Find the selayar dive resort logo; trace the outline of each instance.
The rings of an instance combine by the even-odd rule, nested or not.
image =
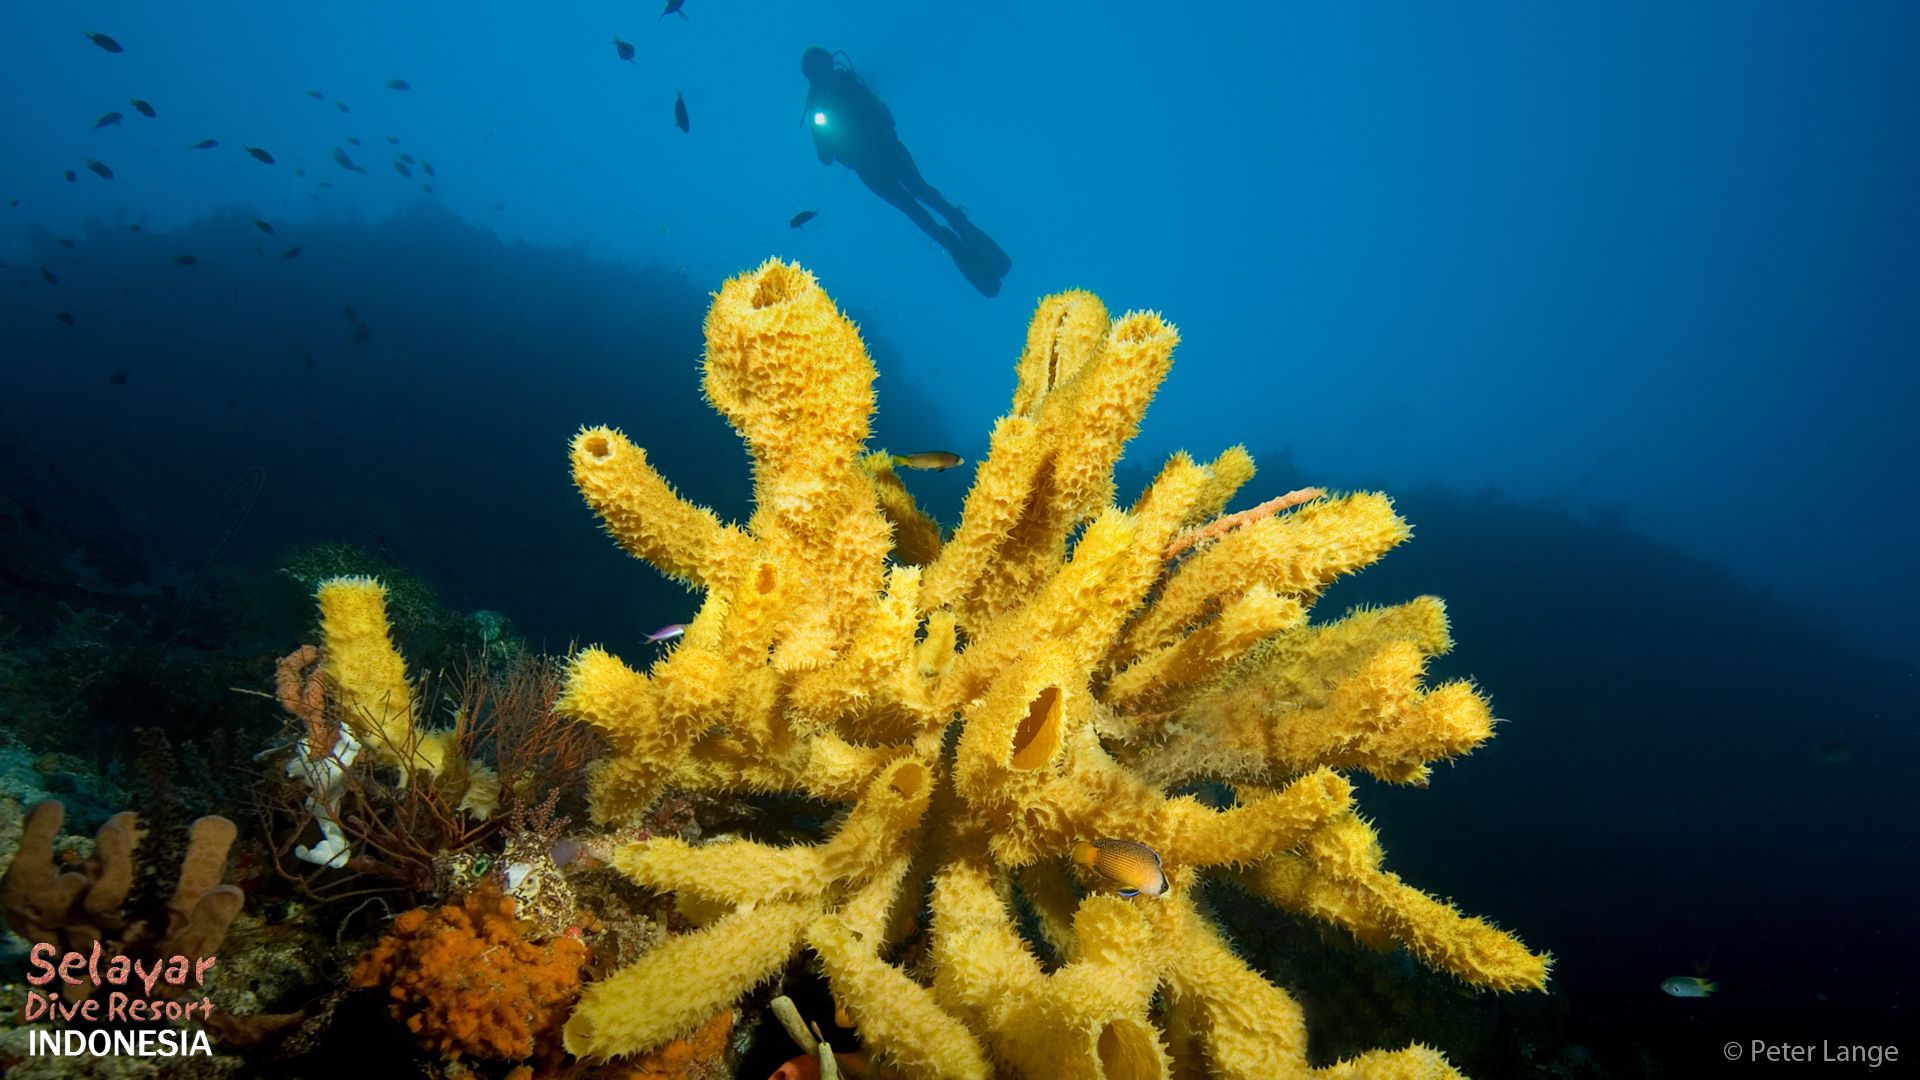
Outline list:
[[[86,859],[54,857],[65,810],[57,800],[36,804],[24,818],[18,850],[0,880],[0,905],[10,929],[32,944],[27,956],[27,995],[18,1020],[29,1028],[27,1052],[30,1056],[130,1055],[149,1056],[213,1055],[210,1037],[200,1024],[213,1018],[215,1004],[206,992],[218,949],[245,898],[236,886],[221,883],[236,828],[230,820],[215,816],[199,818],[181,834],[149,836],[131,811],[112,816],[99,829]],[[143,886],[135,858],[135,851],[171,862],[178,853],[179,871],[170,894]]]

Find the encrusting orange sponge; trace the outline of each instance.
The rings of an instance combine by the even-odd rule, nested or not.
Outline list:
[[[1370,946],[1398,946],[1476,986],[1505,991],[1543,986],[1549,960],[1386,872],[1375,836],[1354,811],[1350,770],[1398,783],[1425,783],[1431,762],[1467,753],[1492,735],[1487,700],[1467,682],[1424,685],[1427,659],[1451,647],[1443,605],[1431,597],[1315,623],[1310,610],[1330,583],[1369,564],[1410,534],[1383,494],[1298,492],[1233,515],[1226,508],[1254,465],[1239,446],[1205,464],[1178,453],[1131,506],[1116,505],[1112,470],[1170,366],[1178,332],[1156,313],[1110,314],[1090,293],[1068,292],[1041,301],[1017,364],[1013,410],[995,425],[958,525],[945,535],[918,509],[884,454],[867,449],[875,373],[854,328],[804,269],[775,260],[725,283],[706,318],[705,394],[745,439],[754,467],[755,513],[737,525],[683,499],[618,430],[586,428],[571,445],[575,483],[620,546],[701,594],[680,642],[641,673],[599,647],[575,656],[560,707],[605,732],[613,751],[593,777],[593,816],[604,825],[631,821],[667,790],[804,794],[849,806],[823,842],[789,847],[731,838],[697,846],[659,837],[618,848],[616,869],[713,917],[586,990],[565,1029],[566,1048],[589,1059],[636,1054],[685,1036],[807,948],[816,956],[879,1071],[909,1077],[1443,1077],[1456,1075],[1439,1052],[1419,1045],[1311,1069],[1299,1006],[1235,955],[1198,902],[1208,879],[1230,873],[1279,906],[1345,927]],[[1166,880],[1129,898],[1078,876],[1070,854],[1100,839],[1143,845],[1159,857]],[[1204,780],[1231,786],[1236,799],[1224,811],[1174,791]],[[1046,965],[1015,919],[1017,893],[1060,963]],[[888,961],[909,936],[925,942],[924,960],[908,968]]]

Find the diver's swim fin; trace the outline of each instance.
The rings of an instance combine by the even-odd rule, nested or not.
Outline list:
[[[957,267],[973,286],[988,297],[997,296],[1002,280],[1011,267],[1011,259],[989,236],[962,217],[953,224],[960,243],[950,249]]]

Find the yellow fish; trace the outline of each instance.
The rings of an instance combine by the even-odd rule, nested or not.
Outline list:
[[[925,451],[904,455],[892,455],[892,463],[895,467],[931,471],[943,471],[963,464],[965,459],[955,454],[944,451]]]
[[[1136,895],[1161,896],[1167,892],[1168,884],[1159,856],[1152,848],[1134,841],[1102,838],[1087,842],[1075,842],[1071,859],[1078,866],[1093,873],[1104,882],[1113,886],[1118,895],[1129,898]]]

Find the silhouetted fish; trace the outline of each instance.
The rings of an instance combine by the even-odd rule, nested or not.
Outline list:
[[[415,163],[415,159],[411,155],[404,152],[396,153],[397,158],[411,166]]]
[[[74,183],[77,179],[77,173],[73,170],[69,169],[64,172],[65,181],[69,183]]]
[[[98,160],[89,158],[85,163],[90,170],[104,179],[110,180],[114,178],[114,173],[108,166]]]
[[[436,176],[435,170],[430,163],[423,158],[420,162],[421,168],[428,177],[432,177]]]
[[[311,90],[306,91],[307,96],[316,100],[320,100],[324,99],[324,92],[310,89]]]
[[[339,112],[344,113],[350,113],[351,111],[350,107],[345,103],[341,101],[336,101],[336,107]]]
[[[40,272],[43,278],[48,284],[57,285],[59,280],[57,276],[50,270],[43,267]]]
[[[75,325],[75,318],[69,311],[62,311],[56,312],[55,317],[66,326],[71,327]]]
[[[355,310],[351,304],[343,306],[343,313],[350,323],[356,323],[359,321]]]
[[[410,90],[410,85],[406,80],[394,78],[387,81],[387,87],[392,90],[401,91],[405,91]]]
[[[68,249],[72,250],[76,248],[76,244],[72,239],[66,238],[62,238],[57,241],[59,245]]]
[[[196,256],[189,254],[180,254],[173,257],[173,261],[178,265],[189,266],[197,264],[198,260]]]
[[[275,232],[274,227],[268,222],[263,220],[255,219],[252,223],[261,231],[265,233],[271,234]]]
[[[244,150],[259,162],[267,164],[274,164],[274,158],[266,150],[255,147],[247,146],[243,146]]]
[[[257,258],[258,257],[264,257],[264,247],[263,243],[256,243],[255,248]]]
[[[356,137],[351,137],[351,136],[346,139],[347,144],[353,145],[357,147],[362,145],[361,141]]]
[[[614,42],[619,59],[630,62],[634,60],[635,52],[634,46],[616,36]]]
[[[401,175],[407,178],[411,178],[411,169],[403,162],[395,159],[392,163],[394,169]]]
[[[133,107],[144,116],[150,118],[156,118],[157,114],[151,105],[146,101],[139,99],[129,99]]]
[[[816,211],[810,210],[804,210],[794,215],[790,222],[790,228],[799,229],[808,222],[814,219],[817,215]]]
[[[121,125],[122,113],[114,111],[103,114],[93,125],[93,129],[97,130],[106,126]]]
[[[287,249],[282,253],[282,257],[288,259],[293,259],[299,257],[303,250],[301,246],[294,246]]]
[[[387,142],[391,145],[398,145],[400,141],[396,136],[387,135],[384,136],[386,143]]]
[[[369,326],[363,322],[355,324],[351,340],[353,344],[361,346],[369,344],[371,340],[371,334]]]
[[[432,194],[434,190],[433,185],[424,183],[420,186],[422,191],[428,194]]]
[[[365,174],[366,170],[352,161],[344,149],[336,147],[333,153],[333,160],[343,168],[349,171]]]
[[[332,182],[328,180],[322,180],[317,183],[317,187],[330,189],[334,186]]]
[[[665,8],[657,21],[663,20],[668,14],[678,14],[684,19],[688,18],[683,9],[685,0],[666,0]]]
[[[219,145],[217,139],[208,138],[191,145],[189,148],[199,150],[214,148]]]
[[[676,124],[683,133],[690,133],[690,117],[684,99],[683,92],[677,92],[674,114]]]
[[[86,37],[99,47],[111,53],[120,53],[124,51],[121,45],[113,38],[103,33],[83,32]]]
[[[111,384],[125,386],[129,380],[129,375],[125,370],[115,372],[115,373],[109,376],[108,380]]]
[[[139,224],[133,224],[128,226],[128,231],[136,233],[143,232],[143,226]]]

